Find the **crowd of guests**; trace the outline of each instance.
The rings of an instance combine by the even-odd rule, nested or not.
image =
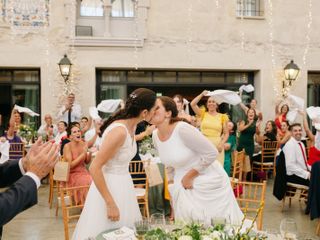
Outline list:
[[[291,176],[292,181],[307,185],[310,178],[310,167],[313,162],[307,162],[307,153],[304,145],[300,145],[302,130],[302,126],[295,123],[290,126],[286,116],[289,111],[289,106],[280,102],[276,104],[275,118],[267,121],[262,132],[261,125],[263,118],[263,113],[257,109],[257,101],[253,98],[248,105],[240,102],[240,108],[245,114],[245,118],[233,123],[227,114],[218,112],[219,106],[213,97],[207,97],[205,105],[200,107],[199,103],[209,92],[205,90],[190,102],[194,115],[189,114],[188,101],[178,94],[172,97],[176,105],[179,117],[198,129],[217,149],[219,153],[217,159],[229,176],[231,175],[232,157],[234,151],[245,151],[245,160],[243,164],[243,180],[247,180],[247,175],[251,170],[251,166],[257,147],[265,141],[278,141],[279,146],[287,157],[287,174]],[[90,184],[91,178],[86,166],[92,159],[91,152],[97,151],[101,143],[101,133],[100,128],[103,122],[102,120],[96,120],[83,116],[81,106],[75,102],[75,95],[72,93],[67,96],[66,102],[55,117],[50,114],[44,114],[44,123],[39,127],[37,134],[46,140],[61,144],[61,157],[70,163],[70,171],[69,186],[76,186]],[[19,135],[19,128],[21,124],[21,114],[13,109],[8,126],[3,136],[10,143],[21,143],[22,141]],[[310,155],[314,162],[320,154],[317,138],[309,128],[305,112],[300,112],[304,119],[303,124],[307,136],[311,141]],[[137,126],[136,137],[137,143],[146,136],[151,135],[155,127],[143,122]],[[135,159],[139,159],[138,150]],[[52,119],[57,119],[56,123]]]

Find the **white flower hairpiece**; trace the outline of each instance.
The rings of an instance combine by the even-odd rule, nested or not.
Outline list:
[[[131,93],[130,95],[130,99],[131,98],[135,99],[137,96],[137,94],[133,93]]]

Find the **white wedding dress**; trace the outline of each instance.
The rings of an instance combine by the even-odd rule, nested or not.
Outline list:
[[[153,138],[155,146],[158,150],[161,161],[168,167],[174,167],[174,184],[169,185],[169,190],[174,210],[175,219],[184,221],[197,220],[207,221],[211,218],[224,218],[235,224],[240,224],[243,217],[243,214],[239,207],[234,195],[229,178],[225,171],[219,162],[215,160],[218,154],[217,149],[194,127],[184,122],[178,122],[173,131],[169,139],[165,141],[161,141],[158,136],[158,130],[153,131]],[[193,180],[193,189],[186,189],[182,186],[181,181],[185,174],[192,169],[196,170],[201,174]]]
[[[135,140],[132,139],[125,125],[118,123],[113,123],[104,131],[102,138],[108,140],[108,134],[111,129],[120,126],[125,128],[127,132],[126,140],[114,157],[108,161],[102,169],[107,186],[120,212],[120,220],[116,222],[110,221],[107,216],[106,204],[100,193],[93,182],[90,187],[82,213],[74,231],[72,239],[77,240],[83,240],[91,237],[95,238],[100,233],[106,230],[119,228],[125,226],[133,228],[135,221],[141,220],[141,215],[134,190],[133,182],[129,170],[129,163],[136,153],[137,149]]]

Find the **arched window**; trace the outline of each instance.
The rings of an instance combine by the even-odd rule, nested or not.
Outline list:
[[[100,0],[81,0],[80,11],[80,16],[97,17],[102,17],[103,15],[103,2]]]
[[[136,0],[112,0],[112,9],[111,16],[114,17],[134,17],[134,1]]]

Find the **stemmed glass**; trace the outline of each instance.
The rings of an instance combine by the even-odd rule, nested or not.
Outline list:
[[[135,232],[137,237],[139,240],[143,240],[145,234],[146,234],[150,227],[148,220],[143,219],[143,220],[138,221],[134,223],[135,228]]]
[[[155,213],[151,215],[150,219],[150,223],[153,228],[162,228],[164,227],[166,223],[165,219],[165,215],[161,213]]]
[[[293,218],[286,218],[282,220],[280,224],[280,232],[283,239],[288,240],[296,240],[297,238],[297,225]]]

